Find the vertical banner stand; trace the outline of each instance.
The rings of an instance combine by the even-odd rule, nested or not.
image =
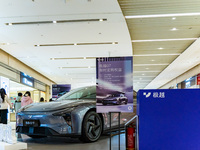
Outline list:
[[[120,150],[120,131],[121,133],[120,126],[120,112],[109,112],[110,118],[109,116],[110,120],[109,118],[110,122],[110,132],[111,130],[110,135],[110,149],[108,150],[111,150],[112,146],[112,139],[111,141],[112,136],[111,123],[111,114],[114,113],[118,113],[118,133],[119,131],[118,136],[118,150]]]

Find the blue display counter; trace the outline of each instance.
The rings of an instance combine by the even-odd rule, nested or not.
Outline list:
[[[138,93],[138,102],[137,113],[139,117],[139,150],[200,150],[200,89],[170,89],[168,90],[140,90]]]

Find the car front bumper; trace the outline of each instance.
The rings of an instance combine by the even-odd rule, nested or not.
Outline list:
[[[54,116],[51,114],[32,114],[25,113],[27,114],[21,113],[20,112],[17,116],[16,132],[18,133],[30,135],[50,136],[61,136],[76,137],[81,135],[81,132],[77,132],[76,126],[73,126],[73,122],[71,126],[70,126],[62,116]],[[24,120],[33,121],[35,120],[40,123],[39,124],[32,126],[34,125],[30,125],[24,124]]]

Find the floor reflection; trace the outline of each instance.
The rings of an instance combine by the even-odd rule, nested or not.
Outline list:
[[[28,150],[109,150],[109,144],[110,140],[108,135],[103,135],[97,142],[91,143],[84,143],[80,141],[80,140],[76,138],[58,137],[51,137],[34,139],[29,137],[26,135],[19,135],[15,134],[18,136],[17,140],[21,142],[24,142],[28,144]],[[118,135],[112,137],[112,150],[118,150]],[[124,133],[120,135],[120,150],[125,150],[125,135]]]

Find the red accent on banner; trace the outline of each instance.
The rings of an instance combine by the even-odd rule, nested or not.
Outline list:
[[[200,74],[198,74],[197,77],[197,85],[200,85]]]

